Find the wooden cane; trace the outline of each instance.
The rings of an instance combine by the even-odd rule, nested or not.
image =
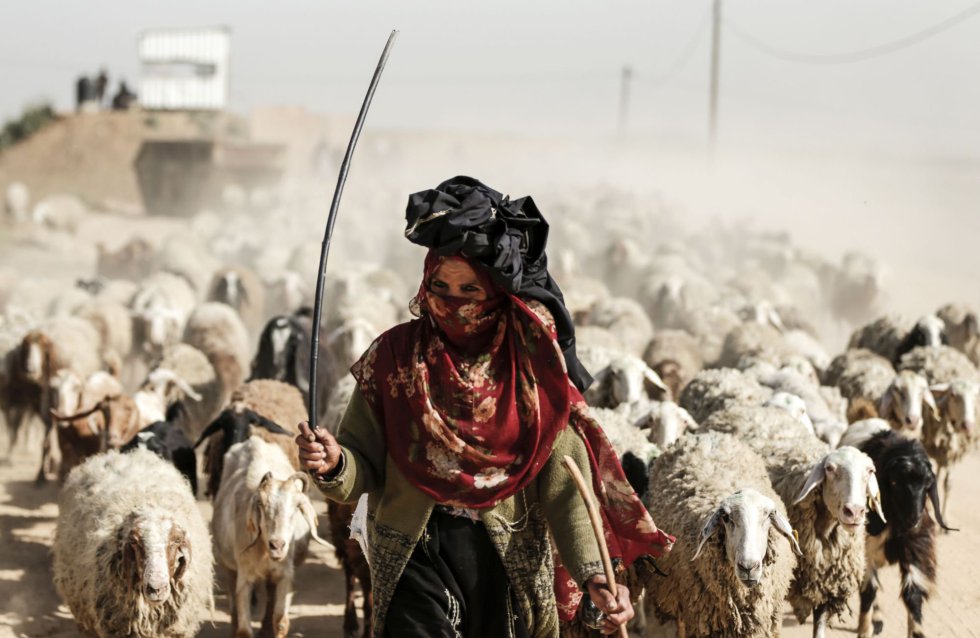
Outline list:
[[[585,503],[590,521],[598,544],[608,586],[614,598],[618,601],[618,589],[612,564],[605,538],[601,517],[591,488],[587,485],[581,472],[572,458],[566,455],[563,459],[563,463],[573,479]],[[623,638],[628,638],[627,626],[624,624],[619,626],[619,635]]]

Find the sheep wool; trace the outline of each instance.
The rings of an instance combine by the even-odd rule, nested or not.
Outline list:
[[[678,540],[672,551],[657,562],[670,576],[648,590],[648,604],[662,621],[677,620],[688,637],[717,636],[746,638],[778,635],[782,620],[782,604],[789,587],[795,562],[790,544],[771,529],[763,563],[763,578],[755,587],[748,588],[736,577],[719,534],[707,542],[701,555],[692,561],[702,528],[718,507],[720,501],[742,489],[751,488],[773,501],[779,514],[785,516],[785,509],[770,485],[763,460],[745,444],[731,436],[716,432],[687,436],[677,441],[653,464],[650,474],[649,508],[657,515],[659,525],[676,533]]]
[[[125,455],[113,452],[94,457],[70,473],[59,502],[59,515],[53,550],[54,583],[83,632],[103,638],[181,638],[194,636],[212,607],[213,575],[212,540],[185,478],[174,467],[147,450],[138,450]],[[170,593],[164,601],[153,605],[144,597],[140,559],[148,553],[144,546],[133,557],[132,535],[142,535],[142,543],[149,543],[148,535],[166,545],[163,551],[168,562]],[[184,564],[177,563],[171,540],[181,533],[188,550],[182,554]]]

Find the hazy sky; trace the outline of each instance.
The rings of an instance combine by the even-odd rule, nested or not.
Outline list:
[[[267,103],[299,104],[321,112],[355,112],[389,30],[398,27],[401,33],[370,117],[374,126],[500,130],[597,136],[616,130],[621,67],[628,63],[634,70],[629,129],[672,145],[703,144],[706,136],[710,1],[612,0],[375,1],[129,0],[35,0],[6,3],[0,25],[0,117],[11,117],[28,101],[49,97],[61,108],[71,107],[74,76],[107,66],[112,78],[137,79],[136,36],[145,27],[229,25],[232,30],[232,108],[242,112]],[[817,67],[776,59],[749,46],[727,28],[722,33],[720,144],[731,147],[752,144],[773,148],[884,154],[902,157],[926,155],[977,159],[980,149],[980,15],[917,45],[862,63]],[[724,0],[724,15],[741,30],[774,47],[815,54],[845,53],[888,42],[939,22],[972,6],[970,0],[822,0]],[[664,81],[657,79],[671,67],[678,71]],[[690,52],[685,65],[674,64],[685,51]]]

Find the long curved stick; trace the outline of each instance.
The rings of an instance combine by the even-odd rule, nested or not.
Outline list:
[[[601,517],[591,489],[586,483],[584,477],[572,458],[566,455],[563,459],[563,463],[574,481],[585,503],[589,517],[599,548],[607,583],[614,599],[618,600],[618,589],[612,564],[605,538]],[[628,638],[627,626],[624,624],[619,626],[619,635],[623,638]]]
[[[342,194],[351,162],[352,156],[377,86],[398,32],[393,30],[388,39],[373,76],[359,113],[341,166],[328,217],[321,249],[313,316],[309,374],[308,411],[309,422],[312,428],[318,427],[317,418],[317,368],[319,348],[319,335],[322,311],[323,289],[330,244]]]

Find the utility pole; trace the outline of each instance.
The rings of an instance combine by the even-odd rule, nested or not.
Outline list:
[[[721,0],[713,0],[713,21],[710,78],[709,111],[709,145],[711,153],[714,154],[717,137],[718,100],[720,61],[721,17]]]
[[[620,108],[619,117],[619,137],[624,139],[626,137],[628,109],[630,81],[631,81],[632,71],[630,65],[624,65],[622,69],[621,80]]]

